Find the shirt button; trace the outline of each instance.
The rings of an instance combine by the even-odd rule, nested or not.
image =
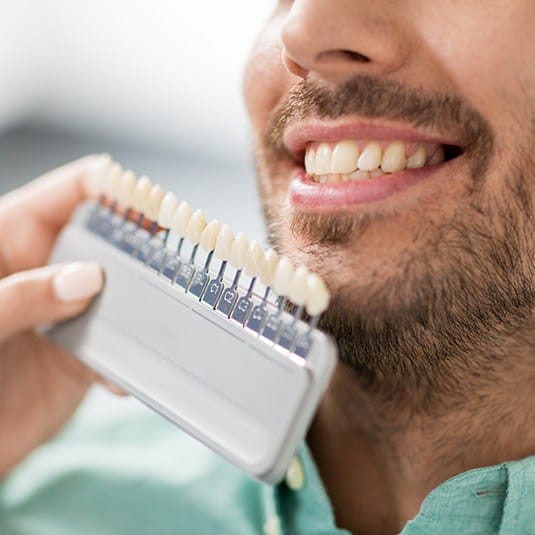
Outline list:
[[[296,491],[300,490],[303,488],[305,480],[304,471],[301,461],[295,456],[292,460],[291,464],[286,474],[286,483],[291,490]]]
[[[279,518],[275,515],[270,515],[267,519],[264,525],[263,530],[265,535],[281,535],[281,531],[280,522]]]

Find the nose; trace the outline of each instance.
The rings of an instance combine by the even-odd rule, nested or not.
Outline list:
[[[408,35],[403,26],[403,13],[400,0],[295,0],[289,12],[281,32],[282,46],[282,60],[286,68],[290,73],[303,78],[315,76],[337,83],[341,82],[357,74],[378,75],[388,75],[400,69],[407,61],[410,47]]]

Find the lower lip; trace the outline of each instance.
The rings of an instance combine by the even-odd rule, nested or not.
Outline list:
[[[351,180],[343,182],[327,183],[318,183],[307,177],[303,168],[297,169],[289,189],[290,200],[293,206],[300,209],[317,210],[325,209],[332,210],[367,204],[383,200],[398,194],[427,179],[438,169],[443,168],[444,163],[432,166],[404,171],[388,176],[359,180]]]

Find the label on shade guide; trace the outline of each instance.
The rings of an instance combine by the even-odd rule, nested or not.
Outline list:
[[[235,308],[232,314],[232,319],[242,325],[244,325],[247,319],[249,313],[253,305],[252,300],[248,296],[244,296],[239,299]]]
[[[188,288],[190,282],[194,272],[193,266],[189,264],[182,264],[176,278],[176,284],[186,289]]]
[[[204,291],[209,280],[209,277],[207,271],[203,269],[196,272],[193,278],[190,286],[188,291],[192,294],[200,299]]]
[[[231,287],[223,291],[222,295],[217,307],[218,311],[227,316],[230,316],[233,307],[238,297],[238,293],[236,288]]]
[[[260,333],[264,323],[267,313],[265,306],[263,304],[254,307],[250,317],[247,323],[247,327],[255,332]]]
[[[215,308],[218,300],[222,292],[224,287],[222,279],[213,279],[209,282],[203,297],[203,301],[207,304]]]

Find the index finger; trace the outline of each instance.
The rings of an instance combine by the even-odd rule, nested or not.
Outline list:
[[[22,214],[27,218],[33,219],[40,224],[52,230],[58,230],[66,223],[77,205],[84,200],[97,195],[97,191],[95,185],[98,178],[110,163],[111,159],[109,155],[90,155],[59,167],[45,174],[22,187],[6,195],[0,199],[0,212],[3,221],[9,223],[10,214],[17,218]]]

